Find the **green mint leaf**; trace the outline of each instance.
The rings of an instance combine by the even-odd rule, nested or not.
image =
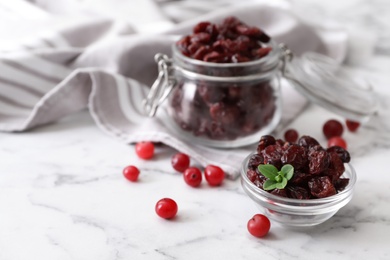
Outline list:
[[[272,180],[266,180],[263,185],[263,189],[266,190],[266,191],[275,189],[276,187],[277,182],[276,182]]]
[[[275,180],[275,178],[278,174],[278,171],[276,167],[272,165],[268,164],[262,165],[264,164],[262,164],[258,166],[258,169],[260,172],[262,174],[267,178],[271,180]]]
[[[279,189],[284,189],[286,187],[287,183],[287,178],[284,178],[284,176],[282,182],[279,182],[275,184],[276,188]]]
[[[278,175],[275,177],[275,181],[279,183],[282,182],[282,181],[284,177],[280,175]]]
[[[289,180],[291,179],[294,173],[294,167],[292,165],[288,164],[287,164],[282,167],[281,172],[285,173],[282,175]]]

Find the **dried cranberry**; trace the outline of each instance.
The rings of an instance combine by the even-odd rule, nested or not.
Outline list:
[[[307,135],[303,136],[298,140],[298,145],[308,148],[314,146],[319,145],[319,142],[315,139],[309,136],[305,136]]]
[[[199,94],[203,99],[206,103],[216,103],[222,101],[222,100],[225,96],[225,94],[221,88],[211,86],[203,85],[198,85],[197,88],[197,90]]]
[[[335,153],[331,153],[329,154],[330,160],[329,170],[330,169],[336,170],[335,171],[336,176],[333,176],[332,181],[333,181],[337,179],[344,173],[345,169],[344,164],[337,154]]]
[[[304,199],[308,199],[310,198],[310,194],[308,190],[302,187],[298,186],[290,186],[288,187],[287,188],[287,193],[289,198],[300,199],[300,200]]]
[[[281,139],[276,139],[275,142],[275,144],[281,147],[285,147],[288,148],[286,147],[290,144],[289,143]]]
[[[306,150],[304,147],[297,145],[291,145],[285,150],[281,158],[281,162],[284,164],[290,164],[297,170],[302,169],[307,163],[307,157]]]
[[[195,43],[191,43],[188,47],[187,49],[190,54],[192,55],[196,53],[200,47],[202,47],[207,49],[207,47],[203,47],[205,46],[200,43],[196,42]]]
[[[254,55],[259,58],[261,58],[269,54],[270,51],[271,53],[272,49],[271,47],[266,47],[264,48],[260,48],[255,51]]]
[[[314,146],[314,147],[310,149],[308,154],[309,164],[309,173],[314,175],[318,175],[319,174],[328,168],[330,159],[328,153],[324,150],[323,150],[321,146]]]
[[[209,62],[227,63],[231,62],[235,63],[242,62],[246,62],[252,60],[259,59],[267,55],[271,51],[271,47],[262,47],[260,42],[268,42],[271,38],[258,28],[249,26],[234,17],[228,17],[221,23],[223,24],[216,25],[209,22],[199,22],[193,29],[193,34],[184,37],[176,43],[177,47],[183,54],[192,58]],[[199,45],[204,45],[203,48]]]
[[[282,165],[281,158],[283,152],[279,145],[268,145],[262,152],[262,154],[264,158],[264,163],[267,164],[271,164],[275,166],[276,168],[280,169]]]
[[[237,63],[250,61],[250,58],[247,57],[239,54],[234,54],[233,56],[232,54],[231,60],[233,63]]]
[[[212,23],[209,22],[202,22],[198,23],[193,29],[193,32],[196,33],[202,32],[206,32],[206,28]]]
[[[285,189],[275,189],[270,192],[271,194],[283,197],[288,197],[288,195]]]
[[[343,163],[349,163],[351,159],[349,152],[343,148],[339,146],[334,146],[327,148],[327,152],[330,153],[336,153],[339,157]]]
[[[211,38],[210,34],[204,32],[200,32],[200,33],[193,34],[191,37],[191,42],[193,43],[197,42],[204,43],[209,43],[211,39]]]
[[[310,192],[314,197],[321,198],[328,197],[336,194],[336,190],[329,178],[330,177],[325,176],[321,176],[323,177],[315,177],[308,181],[308,186],[310,190]]]
[[[339,179],[335,181],[334,185],[337,190],[337,191],[341,191],[345,189],[345,188],[349,183],[349,179],[347,178],[339,178]]]
[[[309,179],[313,177],[311,175],[304,172],[298,171],[297,172],[294,168],[294,172],[293,176],[289,182],[290,183],[294,185],[302,185],[306,184]]]
[[[251,169],[256,170],[257,168],[260,164],[264,164],[264,159],[262,155],[260,154],[253,154],[250,158],[248,164],[248,168]]]
[[[209,52],[209,47],[207,46],[201,46],[192,56],[194,59],[203,60],[204,56]]]
[[[247,172],[247,176],[252,183],[258,187],[262,189],[263,189],[263,184],[266,180],[266,179],[263,175],[258,173],[257,171],[250,169],[248,169]]]
[[[232,124],[237,121],[237,120],[239,116],[239,111],[237,107],[235,106],[229,106],[225,105],[222,103],[216,103],[210,106],[210,116],[217,122],[219,122],[225,125],[228,125]]]
[[[225,57],[224,55],[219,53],[215,51],[210,51],[212,52],[207,53],[203,58],[204,61],[209,62],[220,63],[224,61],[224,57]]]
[[[257,152],[260,153],[264,150],[267,146],[275,144],[275,138],[273,136],[269,135],[263,135],[260,140],[257,148]]]

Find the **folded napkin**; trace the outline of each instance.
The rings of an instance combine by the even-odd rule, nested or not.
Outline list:
[[[12,19],[0,18],[2,24],[8,23],[10,41],[0,44],[0,131],[19,132],[56,121],[62,117],[83,109],[88,108],[98,127],[108,134],[120,139],[127,144],[145,140],[161,142],[189,155],[203,165],[212,164],[222,167],[232,179],[238,176],[241,161],[252,151],[254,147],[247,147],[236,149],[215,149],[188,143],[172,133],[164,125],[159,117],[148,118],[143,115],[141,102],[157,75],[157,67],[153,58],[156,53],[164,53],[170,55],[170,47],[178,35],[187,34],[198,21],[219,21],[228,16],[234,15],[248,24],[260,27],[278,42],[286,43],[295,54],[299,55],[307,51],[317,51],[342,61],[345,54],[346,37],[340,37],[340,30],[316,29],[303,23],[289,11],[288,6],[278,7],[263,4],[244,4],[229,6],[174,24],[159,12],[158,6],[149,1],[127,2],[136,3],[144,3],[138,14],[132,9],[122,5],[109,5],[109,1],[84,2],[94,6],[73,6],[81,3],[74,1],[57,1],[57,5],[45,6],[49,12],[19,0],[14,0],[8,5],[21,4],[30,15],[30,19],[20,17],[17,26]],[[307,102],[287,84],[282,84],[282,92],[284,105],[281,128],[297,116]],[[137,19],[128,20],[125,14],[126,7],[142,21],[137,25]],[[20,41],[20,35],[29,35],[30,41]],[[4,36],[5,28],[0,28],[0,33]],[[152,19],[146,22],[145,17]]]

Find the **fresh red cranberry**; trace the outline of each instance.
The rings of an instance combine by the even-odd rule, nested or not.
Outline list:
[[[329,139],[332,137],[339,136],[341,136],[343,132],[343,127],[341,123],[337,120],[333,119],[329,120],[323,125],[323,132],[326,138]]]
[[[165,219],[170,219],[176,216],[178,209],[177,203],[173,200],[169,198],[163,198],[156,203],[155,210],[158,216]]]
[[[263,237],[268,234],[269,230],[270,230],[271,224],[268,218],[264,215],[260,214],[256,214],[249,220],[247,224],[247,228],[250,234],[256,237]]]
[[[153,157],[154,153],[154,144],[151,142],[140,142],[135,145],[136,154],[137,154],[139,158],[146,159],[150,159]]]
[[[297,131],[294,129],[289,129],[284,133],[284,137],[287,142],[289,142],[293,143],[297,142],[299,136]]]
[[[190,164],[190,160],[189,156],[183,153],[177,153],[171,157],[171,164],[174,169],[179,172],[183,172],[188,168]]]
[[[225,173],[224,172],[220,167],[212,165],[207,165],[204,171],[204,172],[206,180],[210,186],[217,186],[221,185],[225,177]]]
[[[138,168],[132,165],[128,166],[123,169],[123,174],[126,179],[132,182],[136,182],[138,179],[140,172]]]
[[[360,125],[360,123],[355,121],[349,120],[347,118],[346,123],[346,125],[349,131],[352,132],[356,132]]]
[[[194,167],[190,167],[185,170],[183,174],[184,180],[188,185],[193,187],[197,187],[201,184],[202,178],[202,173],[198,168]]]
[[[344,149],[347,149],[347,144],[346,142],[342,137],[336,136],[337,137],[333,137],[328,140],[328,147],[337,146],[338,146]]]

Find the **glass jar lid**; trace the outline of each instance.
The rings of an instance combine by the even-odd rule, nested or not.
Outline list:
[[[283,44],[279,47],[284,51],[283,55],[284,61],[282,69],[283,76],[294,86],[297,91],[314,103],[319,105],[332,112],[351,120],[362,122],[366,121],[378,110],[377,99],[376,95],[369,83],[358,77],[346,68],[340,65],[334,60],[326,56],[312,52],[305,53],[300,57],[292,57],[292,53]]]

